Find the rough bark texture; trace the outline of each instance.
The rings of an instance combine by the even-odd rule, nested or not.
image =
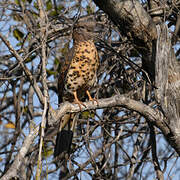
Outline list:
[[[104,12],[108,14],[108,15],[114,23],[119,29],[121,33],[127,36],[130,41],[132,41],[135,47],[142,55],[142,66],[145,71],[147,71],[151,79],[154,79],[154,56],[152,56],[154,50],[152,44],[154,44],[154,41],[157,37],[156,29],[154,24],[151,18],[148,14],[144,9],[138,0],[104,0],[98,1],[100,0],[94,0],[94,1]]]
[[[163,132],[166,138],[171,145],[175,148],[177,153],[180,154],[180,89],[180,70],[179,65],[175,57],[172,47],[171,43],[171,39],[168,33],[167,27],[163,25],[162,31],[158,31],[158,41],[156,41],[157,37],[157,33],[156,28],[151,18],[143,8],[138,1],[124,0],[113,1],[109,0],[93,0],[104,12],[108,14],[111,19],[118,27],[121,32],[126,35],[129,39],[134,41],[134,45],[137,49],[142,55],[142,64],[143,68],[147,71],[152,81],[155,77],[156,87],[158,88],[156,91],[156,96],[166,118],[164,118],[166,129],[166,133]]]
[[[174,135],[170,138],[172,138],[172,143],[173,141],[175,142],[175,146],[180,150],[180,67],[177,61],[172,48],[170,35],[168,34],[168,30],[166,25],[160,25],[162,26],[157,26],[158,33],[156,57],[156,67],[155,71],[156,77],[155,76],[156,86],[159,89],[156,89],[156,98],[158,102],[161,106],[164,113],[167,119],[165,119],[167,124],[171,130],[172,134]]]
[[[45,1],[41,0],[27,1],[16,1],[8,0],[0,2],[0,40],[0,130],[1,134],[0,151],[0,179],[48,179],[98,179],[171,179],[180,177],[179,165],[180,145],[180,126],[179,122],[180,104],[179,88],[180,68],[178,60],[180,58],[180,50],[179,46],[180,40],[180,0],[166,1],[149,0],[144,1],[136,0],[94,0],[100,9],[90,0],[84,1],[61,0]],[[97,99],[97,103],[88,101],[88,96],[79,97],[83,104],[80,111],[78,104],[73,104],[74,97],[66,99],[64,95],[64,84],[66,68],[65,55],[72,56],[69,50],[72,46],[72,33],[76,28],[77,22],[83,21],[87,22],[89,19],[101,26],[92,31],[95,36],[95,43],[100,60],[100,64],[97,74],[97,85],[92,87],[91,96]],[[56,135],[63,118],[62,126],[68,122],[68,128],[63,130],[69,130],[71,123],[73,132],[72,144],[68,156],[65,152],[54,158],[53,155]],[[80,57],[88,62],[90,57],[85,57],[85,53],[94,52],[85,46]],[[62,90],[58,90],[57,83],[59,75]],[[58,145],[67,144],[66,137]],[[63,97],[58,100],[58,94]],[[81,30],[84,26],[78,26]],[[80,58],[75,59],[78,63]],[[74,75],[78,72],[74,71]]]

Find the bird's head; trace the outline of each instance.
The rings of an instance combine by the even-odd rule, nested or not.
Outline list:
[[[95,36],[98,31],[99,33],[101,29],[102,31],[102,25],[100,25],[94,21],[89,21],[91,22],[85,21],[81,21],[77,23],[76,23],[73,28],[73,37],[74,41],[92,40]]]

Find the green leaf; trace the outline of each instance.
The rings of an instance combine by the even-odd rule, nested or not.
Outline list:
[[[14,0],[14,2],[18,5],[20,5],[20,1],[22,1],[24,4],[26,0]]]
[[[19,42],[15,45],[18,46],[22,46],[23,43],[21,42]]]
[[[22,21],[23,19],[21,15],[17,13],[12,15],[14,20],[17,21]]]
[[[46,158],[52,155],[53,153],[53,149],[51,148],[47,148],[49,149],[44,150],[43,155],[43,157],[47,157]]]
[[[30,107],[26,106],[23,108],[23,112],[24,114],[28,113],[28,108]]]
[[[58,73],[55,71],[51,71],[53,70],[46,69],[46,71],[48,75],[48,76],[55,75]]]
[[[84,119],[93,118],[94,117],[94,113],[92,113],[88,111],[85,111],[81,113],[83,119],[84,117]]]
[[[89,15],[95,12],[94,11],[91,7],[92,6],[87,5],[86,9],[88,14]]]
[[[15,0],[15,2],[14,0],[15,4],[20,5],[20,4],[19,0]]]
[[[57,9],[60,11],[61,11],[65,8],[64,7],[63,5],[59,5]]]
[[[68,52],[69,50],[69,42],[67,42],[67,44],[66,42],[64,46],[60,51],[64,57]]]
[[[54,60],[54,64],[56,65],[60,65],[58,64],[60,63],[58,58],[55,58]]]
[[[35,9],[39,10],[38,5],[38,4],[35,0],[34,4],[34,8],[37,8]]]
[[[58,15],[58,13],[54,10],[52,11],[51,11],[49,15],[52,17]]]
[[[48,0],[46,3],[46,9],[47,11],[52,9],[53,6],[51,0]]]
[[[26,63],[30,62],[37,57],[35,56],[37,55],[32,55],[25,60]]]
[[[18,29],[14,29],[13,31],[13,35],[18,41],[22,40],[23,36],[24,38],[24,33],[23,33]]]

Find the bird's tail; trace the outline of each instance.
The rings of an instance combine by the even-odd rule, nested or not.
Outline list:
[[[71,122],[70,122],[73,115],[71,114],[65,114],[62,118],[60,124],[59,132],[58,133],[56,138],[56,142],[54,152],[54,157],[56,157],[60,155],[61,153],[66,152],[64,153],[69,153],[72,142],[74,126],[74,122],[71,127],[70,123],[71,125]]]
[[[54,157],[59,156],[61,153],[66,152],[68,153],[70,151],[70,147],[72,142],[73,132],[70,130],[63,130],[59,132],[58,133],[56,139],[56,143],[54,153]]]

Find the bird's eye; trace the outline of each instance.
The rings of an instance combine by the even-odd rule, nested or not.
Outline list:
[[[84,26],[79,26],[80,29],[85,29]]]

